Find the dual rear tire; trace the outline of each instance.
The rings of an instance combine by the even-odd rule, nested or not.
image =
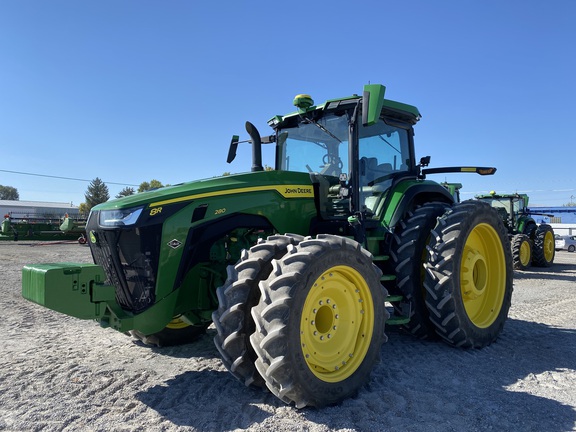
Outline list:
[[[511,249],[513,261],[513,268],[516,270],[525,270],[532,265],[539,267],[551,267],[555,256],[555,242],[553,228],[547,224],[542,224],[537,227],[533,226],[526,234],[515,234],[511,240]]]
[[[438,221],[438,225],[431,231],[431,239],[428,247],[430,255],[425,266],[426,274],[424,285],[426,292],[426,304],[430,313],[430,320],[436,328],[436,333],[451,345],[469,348],[481,348],[493,342],[502,331],[511,304],[512,288],[512,259],[507,236],[507,232],[498,214],[488,205],[478,201],[466,201],[452,207]]]
[[[533,240],[533,265],[540,267],[549,267],[552,265],[555,255],[555,242],[553,228],[547,224],[541,224],[535,229]]]
[[[390,288],[392,294],[402,295],[404,304],[408,304],[408,308],[395,304],[395,311],[397,315],[402,315],[409,311],[409,322],[402,327],[414,336],[423,339],[436,337],[435,326],[430,322],[428,309],[425,302],[425,290],[423,284],[425,276],[424,264],[427,260],[428,254],[426,247],[430,239],[431,230],[436,226],[438,218],[444,214],[448,207],[446,203],[432,202],[420,206],[413,210],[408,212],[404,219],[400,221],[396,229],[392,240],[390,265],[386,266],[388,271],[396,277],[394,286]]]

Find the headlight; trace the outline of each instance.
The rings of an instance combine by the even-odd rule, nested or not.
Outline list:
[[[124,209],[108,210],[101,210],[99,214],[99,225],[104,227],[127,226],[135,224],[142,211],[144,207],[139,207],[137,208]]]

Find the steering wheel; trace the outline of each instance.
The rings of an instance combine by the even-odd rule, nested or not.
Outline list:
[[[331,165],[336,165],[338,169],[342,169],[343,167],[343,163],[340,157],[334,157],[327,154],[326,153],[323,157],[322,161],[324,165],[330,164]]]

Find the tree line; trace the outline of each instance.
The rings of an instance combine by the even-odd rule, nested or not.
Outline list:
[[[82,214],[88,214],[91,208],[110,199],[109,190],[106,184],[101,179],[97,177],[90,183],[85,194],[85,202],[79,205],[79,212]],[[137,190],[131,187],[124,187],[114,198],[120,198],[136,194],[134,193],[139,193],[164,187],[170,185],[164,185],[159,181],[154,179],[149,182],[145,181],[140,184]]]
[[[91,208],[110,199],[110,196],[108,186],[99,178],[97,177],[91,181],[85,193],[85,201],[79,205],[79,210],[80,214],[88,214]],[[150,190],[161,188],[168,185],[164,185],[159,181],[154,179],[149,182],[145,181],[140,184],[137,190],[131,187],[126,187],[119,192],[114,198],[119,198]],[[19,200],[19,194],[16,188],[9,186],[0,185],[0,200]]]

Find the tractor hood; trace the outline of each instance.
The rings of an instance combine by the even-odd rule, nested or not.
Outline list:
[[[95,206],[93,210],[105,210],[124,209],[143,206],[148,208],[192,201],[201,198],[274,190],[286,198],[313,198],[313,192],[312,183],[309,175],[305,173],[280,171],[261,171],[248,173],[217,177],[189,182],[145,192],[105,202]]]

